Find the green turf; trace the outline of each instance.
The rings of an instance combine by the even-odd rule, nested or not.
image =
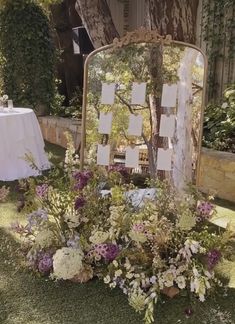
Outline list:
[[[36,277],[23,269],[15,270],[20,261],[17,250],[19,244],[8,228],[9,224],[17,219],[21,221],[25,221],[25,214],[17,212],[16,206],[17,194],[12,194],[9,202],[0,204],[0,324],[143,324],[141,315],[135,313],[128,304],[127,299],[118,289],[111,290],[105,285],[97,280],[93,280],[85,284],[77,284],[69,282],[54,282],[45,278]],[[188,324],[235,324],[235,313],[234,309],[235,295],[235,290],[227,290],[222,289],[204,303],[190,301],[187,296],[180,296],[171,300],[165,299],[161,300],[157,306],[155,323],[164,324],[175,324],[179,323]],[[230,215],[228,216],[235,219],[235,209],[233,205],[223,201],[216,201],[219,216]],[[52,152],[54,161],[60,161],[65,151],[53,145],[47,145],[47,149]],[[190,306],[195,311],[190,318],[185,317],[184,310]],[[10,184],[14,192],[16,183]]]

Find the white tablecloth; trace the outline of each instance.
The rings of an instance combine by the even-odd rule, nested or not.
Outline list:
[[[30,176],[37,176],[40,172],[32,168],[29,163],[24,160],[25,154],[32,154],[35,163],[40,170],[48,169],[50,166],[48,159],[44,150],[44,143],[39,124],[33,110],[26,108],[13,108],[13,111],[9,111],[5,108],[3,112],[0,111],[0,180],[6,181],[10,181],[23,178],[26,178]]]

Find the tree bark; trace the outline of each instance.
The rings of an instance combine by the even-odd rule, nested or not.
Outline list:
[[[198,4],[199,0],[145,0],[146,12],[146,26],[152,30],[157,29],[161,35],[165,35],[170,34],[174,40],[182,41],[194,44],[196,39],[196,24],[197,12]]]
[[[87,31],[92,42],[94,47],[97,48],[111,43],[115,37],[120,37],[116,29],[112,19],[110,10],[107,4],[106,0],[76,0],[75,8],[82,20],[83,24]]]

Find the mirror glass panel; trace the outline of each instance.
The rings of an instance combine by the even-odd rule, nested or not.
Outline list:
[[[199,50],[186,44],[174,42],[166,43],[161,42],[153,43],[146,43],[142,42],[118,47],[109,47],[89,56],[86,66],[85,91],[84,133],[85,137],[84,154],[84,164],[93,163],[108,167],[113,165],[126,166],[130,174],[137,173],[145,177],[168,179],[178,187],[182,187],[185,182],[196,182],[196,172],[200,149],[202,122],[202,111],[204,92],[205,57]]]

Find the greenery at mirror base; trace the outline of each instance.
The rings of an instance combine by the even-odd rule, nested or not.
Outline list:
[[[176,187],[181,187],[185,181],[193,181],[192,175],[195,171],[200,143],[201,117],[202,111],[204,67],[204,57],[200,52],[183,44],[140,43],[127,45],[120,48],[102,50],[89,58],[87,66],[88,70],[87,88],[84,94],[87,98],[86,135],[86,147],[87,161],[94,161],[96,157],[96,143],[110,144],[112,148],[111,164],[118,161],[124,163],[124,149],[129,143],[139,146],[141,155],[139,172],[150,174],[151,178],[171,178]],[[178,105],[176,109],[166,108],[161,107],[161,96],[163,84],[172,84],[179,83],[179,90]],[[157,149],[160,147],[166,148],[173,147],[174,160],[172,173],[156,170],[157,160]],[[159,137],[160,119],[162,114],[175,114],[176,120],[176,131],[173,139]],[[147,82],[146,105],[130,105],[131,87],[133,82]],[[138,138],[127,135],[129,114],[142,114],[144,122],[142,135]],[[98,123],[100,111],[105,112],[113,112],[112,132],[110,136],[98,134]],[[115,101],[114,105],[102,105],[100,100],[101,94],[102,82],[108,83],[112,82],[116,83]]]
[[[171,298],[182,293],[203,302],[208,294],[213,294],[216,287],[229,283],[229,287],[235,287],[234,259],[233,258],[235,229],[229,226],[225,230],[216,227],[209,222],[215,211],[212,202],[204,197],[194,187],[188,187],[183,195],[176,191],[165,181],[151,181],[147,184],[152,187],[157,186],[157,195],[151,199],[146,199],[144,204],[134,207],[125,194],[126,191],[135,189],[128,179],[128,175],[123,168],[111,168],[107,170],[97,167],[87,170],[80,171],[74,147],[69,136],[69,139],[64,164],[52,169],[48,175],[40,178],[32,178],[20,183],[25,192],[26,201],[24,209],[28,214],[28,222],[24,224],[12,223],[12,230],[20,236],[22,245],[19,251],[23,261],[21,265],[31,269],[36,274],[56,280],[69,280],[75,284],[84,283],[95,277],[100,279],[111,288],[119,287],[126,296],[131,307],[143,314],[145,324],[154,323],[154,306],[164,293]],[[8,192],[7,188],[0,188],[0,201],[7,199]],[[111,191],[109,195],[103,195],[101,191],[105,184]]]

